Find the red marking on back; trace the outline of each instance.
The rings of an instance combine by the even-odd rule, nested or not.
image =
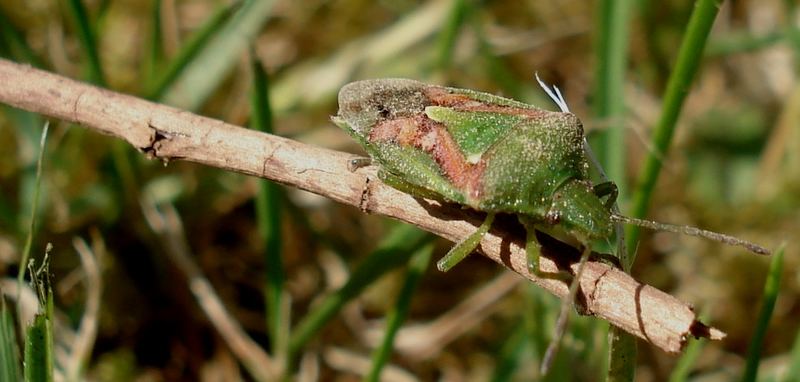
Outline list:
[[[453,108],[462,111],[485,112],[519,115],[525,115],[531,117],[539,117],[546,113],[551,112],[534,108],[524,108],[485,103],[474,99],[465,94],[453,93],[449,92],[446,88],[435,86],[430,86],[424,92],[434,105]]]
[[[442,173],[457,188],[461,190],[472,199],[477,199],[481,196],[482,182],[482,176],[485,169],[485,162],[482,160],[474,164],[468,163],[456,142],[443,124],[432,120],[423,114],[415,116],[382,121],[375,125],[371,130],[368,138],[369,142],[391,142],[403,146],[416,148],[429,154],[439,166]]]
[[[421,150],[431,156],[438,165],[443,175],[457,188],[474,201],[480,200],[482,192],[482,182],[486,164],[483,158],[476,163],[469,163],[444,124],[431,120],[422,111],[415,116],[381,120],[370,130],[368,141],[373,142],[388,142]],[[423,89],[431,105],[449,107],[459,111],[497,113],[527,116],[531,118],[539,118],[551,112],[539,109],[490,104],[477,100],[465,94],[454,93],[443,87],[429,86]]]

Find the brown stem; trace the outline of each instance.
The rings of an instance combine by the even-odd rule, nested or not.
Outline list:
[[[307,145],[288,139],[243,128],[130,96],[95,87],[60,76],[0,59],[0,101],[15,107],[78,124],[123,139],[151,157],[166,161],[181,159],[264,178],[312,192],[334,200],[409,223],[452,241],[458,241],[472,233],[482,221],[475,212],[412,197],[385,185],[376,178],[373,167],[350,171],[347,163],[354,155]],[[715,339],[721,339],[725,333],[700,323],[690,306],[663,292],[635,280],[623,272],[600,261],[588,261],[580,281],[582,312],[600,317],[670,353],[678,353],[691,335]],[[484,255],[562,298],[567,294],[568,286],[561,280],[538,278],[528,272],[522,236],[514,230],[495,228],[482,239],[480,250]],[[555,272],[559,269],[554,259],[575,272],[577,256],[572,248],[545,238],[541,267],[546,272]]]

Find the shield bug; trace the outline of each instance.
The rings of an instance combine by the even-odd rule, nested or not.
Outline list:
[[[671,231],[710,239],[744,247],[757,254],[769,254],[768,249],[734,237],[687,226],[672,225],[625,217],[615,212],[617,188],[613,182],[593,183],[589,178],[590,157],[585,149],[585,139],[581,121],[568,111],[562,98],[545,89],[561,108],[561,112],[548,111],[517,101],[477,91],[430,85],[407,79],[378,79],[350,83],[341,89],[338,96],[339,110],[333,121],[361,144],[379,168],[378,176],[387,184],[415,196],[455,203],[488,213],[485,220],[475,232],[454,246],[437,264],[440,270],[447,271],[474,250],[490,227],[497,212],[515,215],[527,231],[526,242],[527,263],[529,271],[541,277],[573,278],[563,274],[543,274],[539,267],[540,248],[535,235],[536,229],[550,233],[560,231],[577,240],[584,247],[579,274],[594,242],[612,240],[617,223],[635,224],[650,229]],[[569,302],[574,298],[577,288],[577,274],[570,286],[570,296],[562,309],[554,340],[547,351],[541,367],[544,374],[565,328]]]
[[[496,213],[515,214],[528,232],[526,243],[529,271],[541,275],[538,265],[539,249],[534,229],[550,232],[557,228],[576,239],[585,247],[598,240],[608,240],[613,236],[615,223],[619,222],[704,237],[745,248],[759,254],[769,254],[768,250],[755,244],[729,236],[690,227],[670,225],[625,217],[613,212],[618,187],[612,182],[593,184],[589,179],[589,162],[584,150],[584,136],[581,121],[573,113],[547,111],[521,102],[477,91],[437,86],[406,79],[380,79],[355,82],[344,86],[339,93],[339,113],[332,120],[361,144],[379,168],[379,176],[385,183],[412,195],[461,204],[487,213],[486,220],[476,232],[454,246],[437,264],[440,270],[447,271],[474,250],[491,225]]]

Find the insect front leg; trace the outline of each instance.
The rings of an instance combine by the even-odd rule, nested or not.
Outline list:
[[[615,183],[611,181],[608,181],[594,185],[593,190],[594,194],[600,198],[604,196],[609,195],[604,205],[610,210],[616,202],[619,192],[617,187]]]
[[[358,157],[360,158],[355,158],[348,160],[347,165],[349,171],[354,172],[359,169],[368,166],[372,164],[372,159],[367,157]]]
[[[551,272],[545,272],[541,269],[539,259],[540,259],[541,247],[536,237],[536,227],[537,223],[534,219],[521,215],[518,218],[521,224],[525,227],[526,233],[526,251],[527,267],[528,271],[538,277],[543,278],[557,279],[562,280],[568,283],[572,280],[572,275],[565,271]]]
[[[475,250],[485,234],[487,233],[490,228],[495,216],[495,213],[488,213],[484,221],[476,231],[452,247],[445,256],[440,259],[437,263],[437,267],[441,272],[446,272],[461,261],[468,255]]]

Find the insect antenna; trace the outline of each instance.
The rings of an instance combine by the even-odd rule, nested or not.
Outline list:
[[[767,249],[754,243],[731,236],[690,226],[669,224],[634,218],[615,214],[611,214],[612,220],[623,223],[630,224],[658,231],[665,231],[699,237],[705,238],[733,246],[741,246],[754,253],[760,255],[769,255],[772,253]]]

